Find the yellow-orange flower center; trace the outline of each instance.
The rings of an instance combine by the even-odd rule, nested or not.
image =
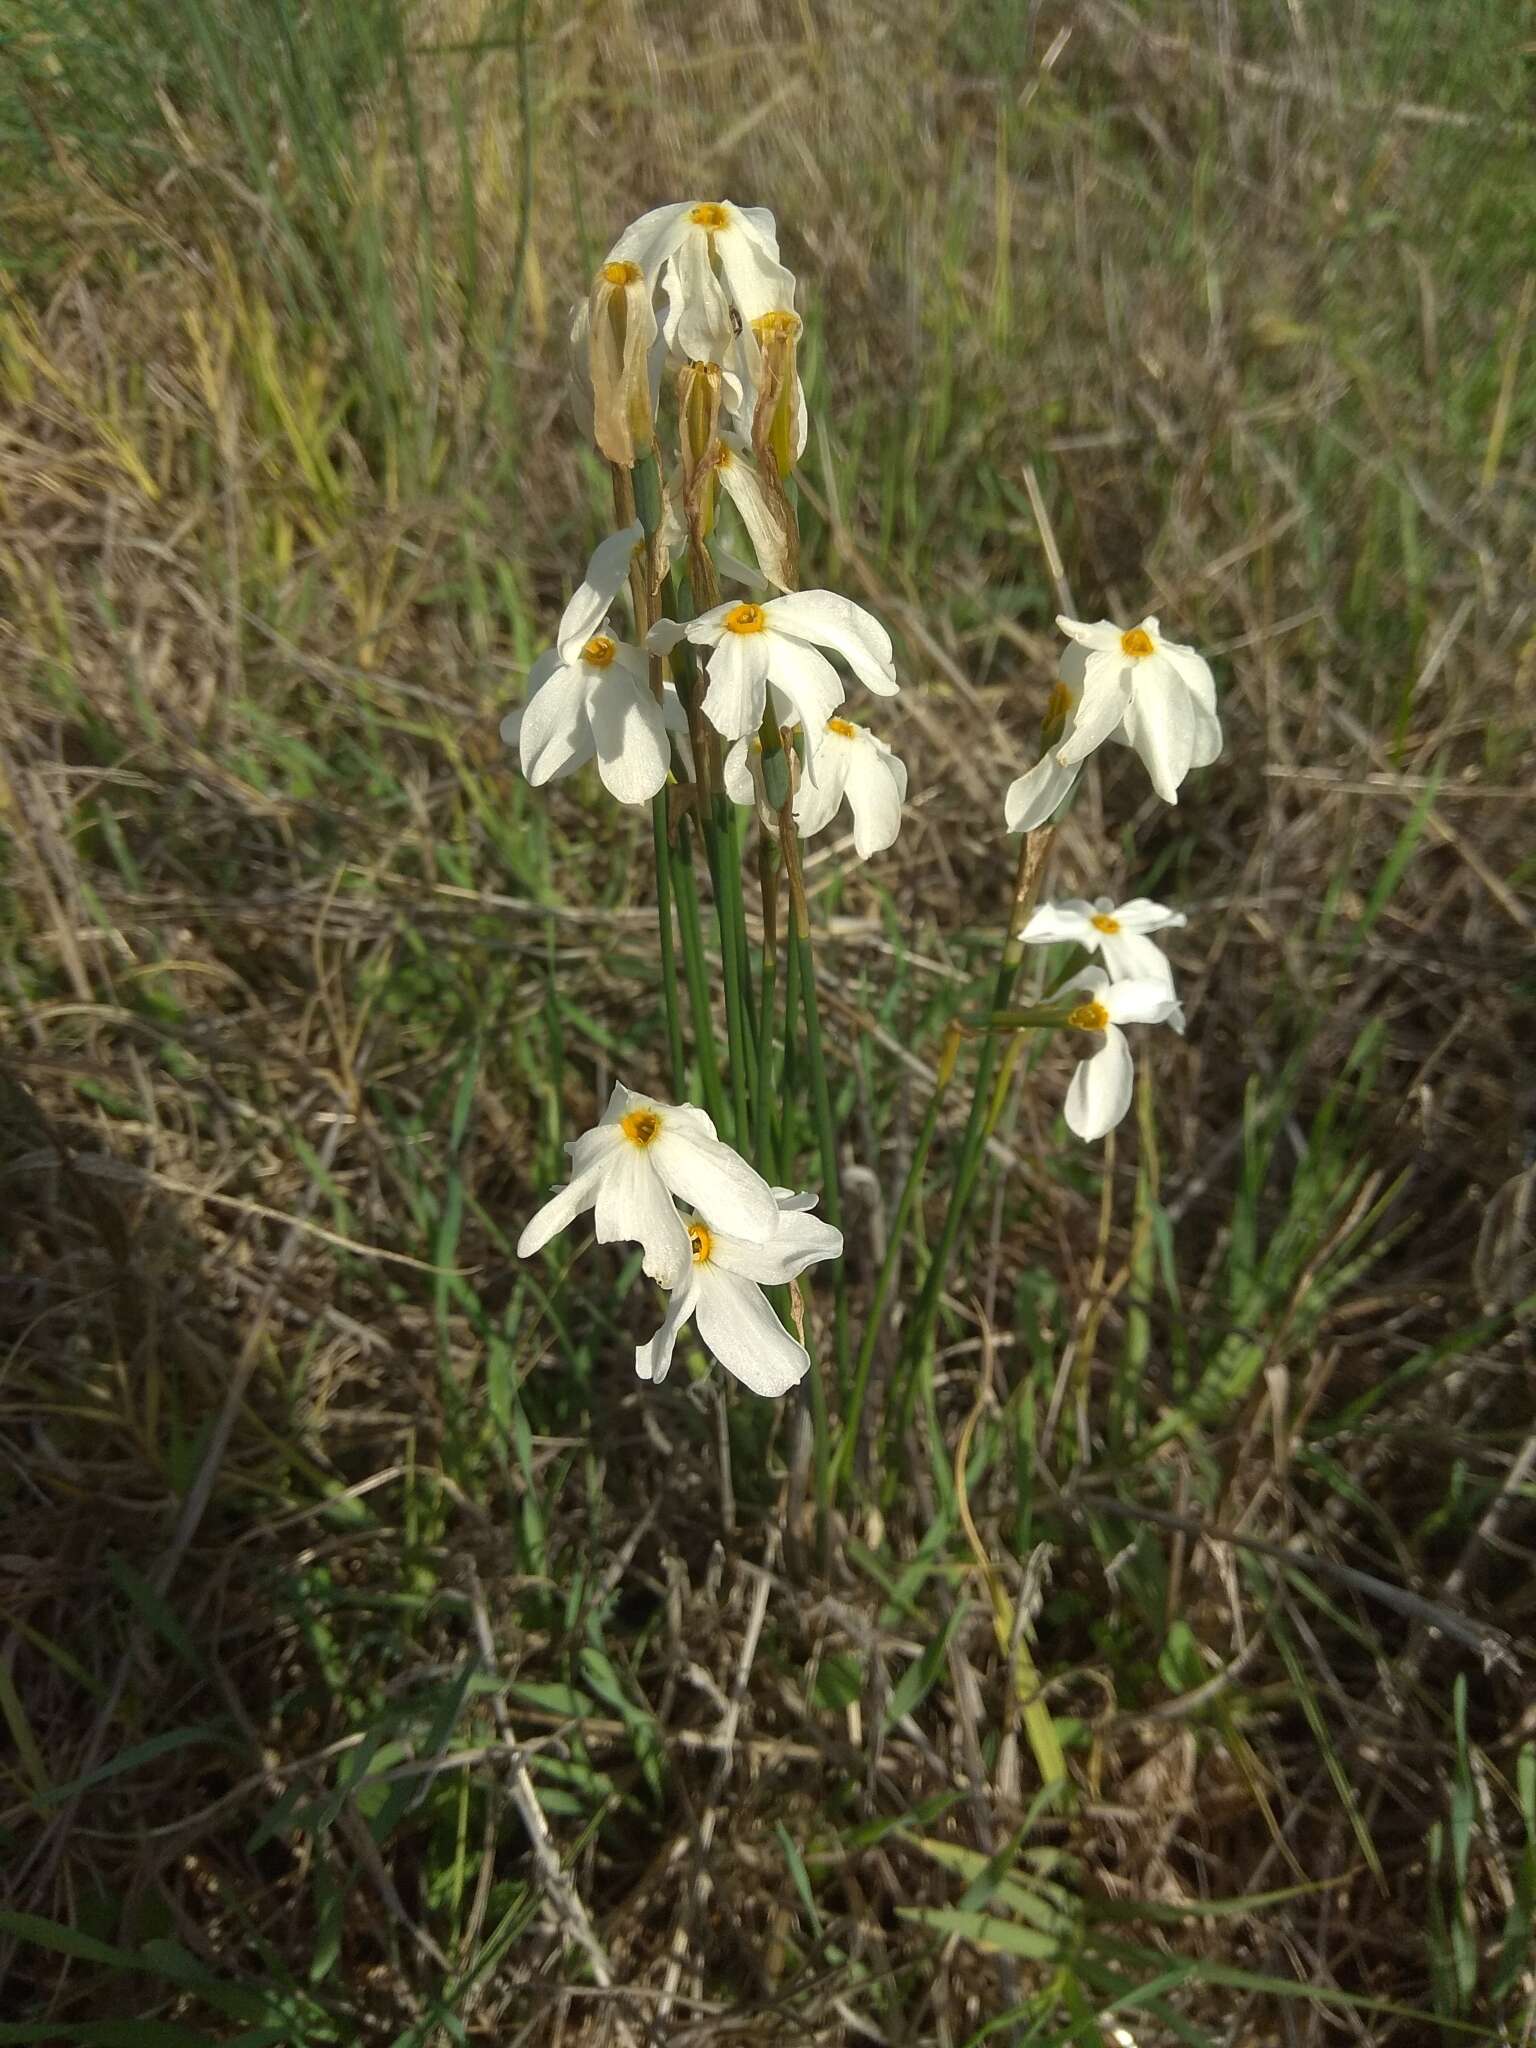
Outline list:
[[[799,335],[802,322],[792,310],[775,310],[757,317],[751,323],[754,334],[764,341],[777,338],[795,339]]]
[[[641,281],[643,273],[640,267],[632,262],[624,261],[613,261],[603,265],[600,272],[601,279],[609,285],[617,287],[630,285]]]
[[[1119,933],[1121,929],[1120,921],[1108,914],[1100,913],[1093,916],[1090,921],[1095,929],[1106,935],[1111,935]]]
[[[591,638],[582,649],[581,659],[585,664],[602,669],[611,665],[617,654],[617,644],[608,635],[600,634]]]
[[[706,1225],[697,1221],[688,1227],[688,1233],[693,1264],[702,1264],[709,1260],[713,1241],[712,1234]]]
[[[620,1127],[626,1139],[637,1147],[643,1149],[653,1143],[662,1130],[662,1119],[650,1110],[631,1110],[620,1119]]]
[[[1121,634],[1121,651],[1128,659],[1143,659],[1155,654],[1155,648],[1151,636],[1139,627]]]
[[[840,718],[834,717],[826,720],[826,730],[841,737],[850,739],[857,736],[857,727],[850,722]]]
[[[1087,1031],[1101,1031],[1108,1027],[1111,1020],[1107,1009],[1095,1000],[1089,1000],[1077,1006],[1068,1014],[1067,1023],[1071,1028]]]
[[[692,224],[711,232],[718,231],[729,225],[729,215],[725,206],[719,203],[701,203],[690,209],[689,219]]]
[[[749,635],[763,632],[768,628],[765,613],[762,607],[752,603],[741,603],[731,609],[722,622],[725,630],[738,635]]]

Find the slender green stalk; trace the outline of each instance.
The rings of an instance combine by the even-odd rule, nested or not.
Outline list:
[[[755,1078],[748,999],[744,986],[746,946],[740,872],[740,848],[734,828],[734,806],[721,797],[710,835],[710,858],[725,996],[729,1072],[733,1118],[732,1135],[737,1148],[745,1150],[750,1142],[749,1075]],[[722,806],[731,815],[729,829],[723,829],[719,811]]]
[[[831,1481],[834,1499],[846,1479],[857,1451],[860,1424],[885,1308],[901,1259],[906,1231],[922,1182],[928,1156],[961,1043],[960,1028],[951,1024],[942,1048],[935,1081],[894,1214],[889,1223],[887,1247],[868,1307],[853,1380],[844,1411],[843,1428]]]
[[[757,1062],[753,1151],[759,1171],[772,1180],[774,1176],[773,1058],[777,964],[777,890],[776,847],[765,830],[760,836],[758,860],[763,919],[763,937],[756,1050]]]
[[[671,869],[667,836],[667,796],[664,788],[653,800],[653,840],[656,871],[658,922],[663,993],[674,1099],[682,1100],[686,1090],[686,1063],[677,982],[676,942],[673,923]]]
[[[707,1110],[718,1129],[728,1128],[725,1096],[715,1052],[699,903],[691,854],[689,825],[686,819],[680,821],[675,848],[671,848],[673,880],[677,903],[697,1062]]]
[[[787,935],[783,1045],[779,1084],[780,1113],[781,1119],[777,1170],[779,1181],[786,1182],[791,1178],[795,1140],[795,1111],[798,1077],[798,1044],[797,1027],[800,1005],[800,978],[801,956],[791,931]]]

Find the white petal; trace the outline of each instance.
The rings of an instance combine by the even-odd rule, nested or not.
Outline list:
[[[873,744],[868,739],[852,744],[846,798],[854,819],[855,852],[865,860],[893,845],[900,831],[902,807],[894,775]]]
[[[759,727],[765,707],[770,635],[766,633],[739,634],[722,632],[707,665],[708,685],[701,708],[723,738],[731,740],[751,735]]]
[[[802,837],[810,838],[827,827],[838,812],[844,798],[857,743],[842,735],[827,733],[824,723],[819,729],[808,728],[808,762],[814,766],[814,776],[803,779],[796,790],[793,814]]]
[[[1223,734],[1219,718],[1196,700],[1194,706],[1195,736],[1191,759],[1191,767],[1201,767],[1211,764],[1221,755],[1223,744]]]
[[[693,1313],[697,1292],[695,1278],[696,1269],[691,1265],[672,1294],[660,1328],[648,1342],[635,1348],[635,1364],[637,1375],[643,1380],[657,1384],[664,1380],[669,1371],[677,1337],[682,1327]]]
[[[529,782],[539,786],[581,764],[592,755],[593,745],[586,713],[587,677],[579,667],[564,667],[551,674],[524,707],[518,735],[520,763]]]
[[[665,784],[670,764],[670,749],[660,704],[650,695],[649,689],[615,667],[599,675],[588,692],[588,715],[603,785],[617,801],[628,804],[648,803]]]
[[[1194,748],[1195,728],[1193,702],[1183,680],[1171,666],[1156,659],[1138,663],[1133,685],[1134,725],[1128,717],[1127,729],[1160,798],[1176,805],[1179,787],[1190,767]]]
[[[663,1139],[658,1138],[645,1149],[625,1141],[613,1152],[600,1175],[595,1206],[595,1230],[600,1242],[637,1242],[644,1248],[644,1271],[664,1286],[673,1286],[685,1270],[692,1253],[686,1231],[652,1160]]]
[[[1054,817],[1074,788],[1080,771],[1077,766],[1060,764],[1054,751],[1011,783],[1005,797],[1005,825],[1010,834],[1037,829]]]
[[[715,234],[715,249],[729,292],[746,326],[771,311],[794,311],[795,283],[793,275],[765,250],[760,239],[735,224]]]
[[[1117,934],[1094,935],[1113,983],[1154,982],[1164,984],[1171,995],[1172,987],[1172,971],[1170,963],[1152,938],[1138,932],[1123,930]]]
[[[756,805],[756,792],[749,756],[750,750],[760,744],[755,736],[738,740],[727,750],[722,765],[722,780],[725,791],[734,803],[749,806]]]
[[[836,670],[815,647],[772,630],[768,639],[768,673],[777,688],[788,697],[809,734],[823,731],[826,721],[844,701],[844,686]],[[777,600],[764,607],[770,618]],[[816,769],[808,762],[808,771],[814,776]]]
[[[1105,1042],[1098,1052],[1080,1063],[1069,1086],[1064,1113],[1069,1127],[1081,1139],[1092,1140],[1102,1137],[1123,1119],[1132,1099],[1134,1068],[1128,1043],[1122,1033],[1111,1026],[1104,1034]]]
[[[1064,767],[1083,760],[1100,746],[1123,718],[1132,693],[1128,666],[1120,655],[1096,652],[1088,660],[1083,691],[1070,729],[1065,735],[1055,757]]]
[[[876,694],[893,695],[897,689],[890,637],[878,620],[852,601],[822,589],[792,593],[771,601],[766,608],[771,629],[832,649],[845,659],[857,677]]]
[[[1101,965],[1089,964],[1074,970],[1070,978],[1070,990],[1063,999],[1073,1002],[1090,999],[1099,1000],[1109,984],[1110,977]]]
[[[636,545],[644,539],[644,529],[638,521],[602,541],[590,557],[584,578],[563,613],[556,642],[565,662],[575,662],[589,639],[597,632],[627,581]]]
[[[756,1284],[705,1264],[698,1268],[696,1316],[700,1336],[722,1365],[752,1391],[774,1398],[789,1391],[810,1368],[807,1353],[782,1326]]]
[[[783,529],[773,513],[755,465],[734,438],[722,442],[723,453],[717,471],[720,483],[734,504],[749,537],[763,577],[784,591],[788,586],[788,560]]]
[[[727,212],[733,224],[752,240],[771,261],[778,262],[780,255],[775,216],[770,209],[762,207],[740,207],[731,202],[725,202]]]
[[[608,253],[605,262],[634,262],[645,272],[653,287],[662,266],[690,227],[687,217],[695,201],[681,201],[652,209],[627,227]]]
[[[504,716],[499,729],[500,737],[509,745],[515,747],[519,745],[521,726],[526,705],[553,675],[559,672],[564,665],[557,649],[551,648],[540,654],[530,666],[525,682],[524,704],[515,707]]]
[[[1070,639],[1091,650],[1120,651],[1121,629],[1108,619],[1092,623],[1074,621],[1059,614],[1056,619],[1057,627]]]
[[[1127,931],[1144,933],[1166,928],[1181,927],[1187,923],[1186,915],[1147,899],[1129,899],[1124,905],[1113,906],[1107,900],[1102,907],[1110,911],[1117,922]]]
[[[1212,716],[1216,716],[1216,694],[1213,674],[1207,661],[1193,647],[1161,639],[1158,651],[1178,672],[1198,706]]]
[[[578,1173],[543,1205],[525,1225],[516,1247],[518,1257],[530,1257],[594,1203],[603,1170],[599,1163]]]
[[[1163,1022],[1176,1004],[1172,993],[1171,976],[1132,980],[1114,979],[1097,997],[1114,1024]]]
[[[796,1205],[816,1200],[814,1195],[792,1197],[776,1191],[780,1212],[779,1228],[766,1244],[752,1244],[726,1234],[715,1234],[711,1245],[710,1266],[765,1285],[786,1283],[812,1266],[840,1256],[844,1247],[841,1231]]]
[[[709,238],[702,232],[692,231],[684,235],[665,268],[661,282],[669,302],[664,331],[671,351],[694,362],[721,363],[729,353],[734,339],[728,299],[710,263]]]
[[[1033,944],[1066,942],[1095,946],[1099,937],[1091,922],[1093,907],[1081,899],[1065,899],[1038,906],[1018,936],[1025,942]]]
[[[692,1129],[673,1111],[666,1112],[661,1133],[646,1150],[658,1176],[675,1195],[693,1205],[707,1225],[756,1243],[769,1240],[778,1227],[778,1210],[770,1187],[740,1155],[717,1139]]]
[[[690,626],[663,617],[652,627],[646,637],[645,647],[648,653],[664,656],[669,655],[682,640],[693,638]]]

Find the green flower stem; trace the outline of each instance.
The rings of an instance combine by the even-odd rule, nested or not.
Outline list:
[[[756,1049],[757,1061],[753,1155],[759,1171],[772,1181],[775,1177],[775,1126],[773,1114],[773,1064],[777,951],[777,848],[765,830],[759,837],[758,866],[763,919],[763,936]]]
[[[902,1374],[893,1432],[898,1441],[909,1424],[919,1370],[931,1369],[932,1338],[954,1248],[979,1175],[990,1119],[994,1111],[992,1083],[1004,1042],[998,1034],[983,1035],[967,1121],[944,1219],[921,1295],[907,1330],[902,1353]],[[1019,935],[1033,905],[1055,830],[1048,826],[1023,837],[1000,959],[989,1011],[1006,1012],[1024,950]]]
[[[655,860],[662,982],[674,1100],[682,1101],[686,1090],[686,1062],[677,981],[676,945],[673,920],[670,852],[667,837],[667,794],[664,788],[653,800],[653,843]]]
[[[691,833],[686,817],[679,822],[676,843],[672,850],[673,876],[683,946],[685,978],[688,990],[698,1068],[707,1109],[718,1130],[729,1128],[725,1097],[715,1050],[698,896],[690,845]]]
[[[889,1224],[887,1247],[868,1308],[851,1388],[845,1408],[842,1433],[831,1481],[835,1497],[848,1477],[857,1449],[860,1424],[885,1307],[900,1264],[907,1227],[921,1186],[929,1152],[963,1038],[959,1026],[951,1024],[942,1048],[935,1081],[894,1214]]]
[[[798,1045],[797,1024],[799,1015],[801,955],[791,932],[787,932],[783,1049],[779,1081],[779,1094],[781,1122],[777,1160],[777,1175],[781,1184],[789,1182],[793,1177],[796,1130],[795,1108],[798,1080]]]
[[[735,826],[735,807],[725,797],[718,797],[711,836],[711,864],[725,997],[730,1086],[733,1116],[732,1137],[739,1151],[749,1148],[752,1127],[749,1104],[749,1075],[755,1077],[746,977],[746,944],[740,870],[740,848]]]

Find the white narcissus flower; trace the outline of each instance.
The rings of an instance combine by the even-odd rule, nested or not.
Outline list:
[[[1108,621],[1084,623],[1062,617],[1056,621],[1062,631],[1088,651],[1083,686],[1072,729],[1058,745],[1056,759],[1064,769],[1080,762],[1108,738],[1123,737],[1140,755],[1159,796],[1173,805],[1188,769],[1215,761],[1222,748],[1222,733],[1216,710],[1214,681],[1208,664],[1193,648],[1163,639],[1154,615],[1127,631]]]
[[[803,1346],[786,1331],[761,1290],[764,1285],[786,1284],[812,1265],[842,1254],[842,1233],[809,1213],[816,1197],[777,1189],[778,1228],[767,1241],[749,1242],[697,1216],[687,1228],[690,1264],[674,1289],[660,1330],[646,1343],[636,1347],[635,1360],[638,1377],[658,1384],[669,1372],[678,1333],[690,1318],[696,1319],[700,1338],[722,1365],[752,1391],[772,1398],[788,1392],[808,1371],[810,1360]]]
[[[750,1245],[766,1243],[780,1228],[780,1211],[772,1188],[731,1148],[719,1140],[710,1117],[692,1105],[669,1105],[616,1084],[600,1123],[566,1146],[572,1169],[570,1180],[529,1220],[517,1243],[519,1257],[531,1256],[587,1209],[595,1209],[595,1233],[600,1242],[638,1242],[643,1249],[645,1273],[665,1286],[674,1286],[691,1257],[688,1233],[673,1203],[674,1196],[720,1219],[721,1227]]]
[[[1185,926],[1186,916],[1146,899],[1134,899],[1116,906],[1108,896],[1092,902],[1074,898],[1045,904],[1035,910],[1018,936],[1027,944],[1074,943],[1100,955],[1111,981],[1161,981],[1172,992],[1172,970],[1167,958],[1149,936],[1152,932]]]
[[[831,717],[819,730],[807,728],[808,774],[796,791],[792,815],[803,837],[811,837],[829,825],[845,798],[853,818],[855,849],[860,859],[867,859],[891,846],[898,835],[907,788],[907,767],[888,745],[872,732],[840,717]]]
[[[890,636],[873,616],[845,598],[820,590],[790,593],[764,602],[723,603],[683,626],[664,619],[646,641],[651,652],[669,653],[681,638],[712,649],[707,665],[709,684],[702,703],[704,712],[724,738],[735,741],[756,731],[762,720],[770,681],[787,698],[808,730],[819,730],[844,699],[844,682],[819,648],[828,648],[842,656],[861,682],[878,695],[897,694]]]
[[[562,615],[555,648],[538,657],[529,671],[525,703],[502,722],[502,738],[518,746],[521,765],[530,782],[539,785],[568,773],[596,755],[603,784],[622,803],[642,803],[654,796],[665,783],[670,761],[665,713],[650,691],[645,653],[603,631],[605,620],[627,578],[636,548],[643,543],[643,528],[637,523],[604,540],[592,555],[584,578]]]
[[[1074,987],[1067,999],[1076,1001],[1067,1019],[1070,1028],[1101,1035],[1099,1048],[1079,1064],[1069,1086],[1064,1111],[1068,1127],[1080,1138],[1091,1141],[1103,1136],[1124,1118],[1132,1098],[1134,1067],[1130,1049],[1121,1026],[1128,1023],[1170,1022],[1179,1010],[1171,989],[1160,980],[1111,980],[1101,968],[1086,968],[1073,977]]]
[[[1061,658],[1057,681],[1053,688],[1042,723],[1043,758],[1011,784],[1005,795],[1005,825],[1010,834],[1038,829],[1054,817],[1073,790],[1080,773],[1080,764],[1062,765],[1055,749],[1073,732],[1087,658],[1083,649],[1070,642]]]

